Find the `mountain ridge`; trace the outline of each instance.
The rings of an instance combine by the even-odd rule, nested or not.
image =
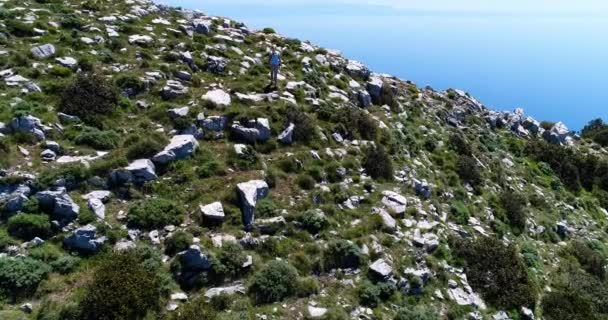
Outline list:
[[[462,90],[450,89],[441,92],[377,72],[332,50],[280,36],[273,29],[251,30],[239,22],[140,0],[112,1],[4,0],[1,7],[0,70],[0,169],[0,317],[11,319],[588,319],[605,319],[608,202],[608,156],[601,137],[606,128],[602,121],[589,123],[580,137],[560,123],[538,122],[519,109],[509,113],[491,110]],[[272,47],[278,47],[283,61],[277,89],[269,85],[267,58]]]

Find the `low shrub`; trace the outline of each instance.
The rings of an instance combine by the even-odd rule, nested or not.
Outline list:
[[[315,185],[315,179],[311,176],[307,174],[300,174],[296,179],[296,183],[297,183],[299,187],[305,190],[310,190],[314,189]]]
[[[155,132],[151,133],[147,133],[145,136],[135,135],[127,138],[123,146],[127,148],[126,157],[131,160],[140,159],[145,159],[150,158],[155,155],[165,147],[168,143],[168,139],[163,135]]]
[[[260,304],[280,301],[287,297],[292,296],[296,293],[297,281],[297,270],[287,263],[282,261],[275,260],[268,263],[263,270],[262,270],[254,276],[253,282],[249,289],[253,296],[255,301]]]
[[[73,139],[74,143],[80,145],[85,145],[89,146],[98,150],[110,150],[115,148],[118,146],[120,138],[116,132],[111,130],[105,131],[100,130],[96,128],[90,127],[84,127]]]
[[[47,238],[51,233],[51,226],[49,216],[44,214],[17,214],[8,220],[8,232],[15,237],[28,241],[33,239],[34,237]]]
[[[394,285],[387,283],[383,282],[376,284],[366,281],[361,286],[359,289],[359,299],[361,304],[370,307],[376,307],[379,303],[388,299],[394,293],[395,289]]]
[[[259,201],[256,205],[256,217],[263,218],[269,218],[277,216],[279,212],[279,208],[273,200],[269,198],[264,198]]]
[[[469,183],[474,187],[482,183],[482,179],[481,172],[476,160],[472,157],[468,156],[459,156],[458,161],[458,174],[461,179],[465,182]]]
[[[116,87],[103,76],[95,73],[79,74],[76,79],[63,91],[59,107],[59,111],[76,116],[87,123],[98,124],[98,116],[109,115],[113,113],[118,103],[119,93]]]
[[[61,274],[67,274],[71,272],[76,269],[76,268],[79,264],[81,259],[80,258],[68,255],[65,255],[50,263],[51,267],[52,267],[53,271],[57,272]]]
[[[165,253],[171,256],[177,253],[188,249],[193,239],[192,235],[186,232],[182,231],[177,231],[170,236],[170,237],[165,240]]]
[[[578,294],[577,292],[559,290],[547,293],[543,298],[541,303],[541,307],[543,311],[543,317],[548,320],[579,320],[598,319],[594,311],[594,306],[592,302],[587,296]]]
[[[143,319],[146,315],[159,310],[161,301],[161,284],[156,273],[145,266],[140,255],[128,252],[113,253],[103,260],[101,264],[93,274],[93,280],[86,288],[80,305],[81,315],[80,319],[93,320],[132,319]]]
[[[597,277],[603,281],[606,277],[606,266],[608,265],[608,261],[599,251],[593,250],[590,246],[585,243],[581,241],[575,240],[570,245],[570,251],[577,259],[583,268],[589,273]]]
[[[328,245],[323,254],[324,264],[325,269],[329,270],[337,268],[358,268],[362,260],[361,255],[361,249],[355,244],[346,240],[332,240]]]
[[[51,270],[47,264],[30,258],[21,257],[17,258],[7,257],[0,257],[0,295],[10,298],[13,301],[31,296],[35,291],[41,281],[45,279],[47,275]]]
[[[221,279],[226,278],[234,279],[239,278],[243,270],[243,265],[246,261],[247,257],[241,246],[235,243],[224,243],[213,261],[213,266],[212,268],[215,274]]]
[[[421,306],[418,306],[410,308],[405,307],[399,308],[395,316],[394,320],[438,320],[440,319],[436,312],[430,308],[428,308]]]
[[[499,308],[510,309],[535,305],[537,290],[535,283],[529,278],[525,263],[514,245],[506,246],[499,240],[494,238],[480,238],[474,241],[450,239],[454,255],[465,262],[465,271],[470,284],[475,290],[481,293],[485,301]]]
[[[316,210],[309,210],[302,214],[298,219],[304,229],[313,234],[316,234],[329,225],[329,223],[326,217],[323,213]]]
[[[128,223],[133,226],[148,229],[160,228],[169,225],[176,225],[182,222],[184,213],[182,208],[172,201],[160,198],[156,198],[137,202],[129,209],[128,218]]]
[[[365,156],[363,162],[363,168],[365,168],[367,174],[374,179],[380,179],[391,180],[393,177],[393,167],[391,158],[382,145],[379,145],[375,147],[371,147],[366,150]]]
[[[527,217],[525,210],[527,200],[523,195],[509,191],[505,191],[501,196],[501,203],[506,213],[506,215],[511,225],[517,228],[521,232],[525,230]]]
[[[288,126],[290,122],[294,124],[293,138],[295,142],[296,141],[307,143],[311,141],[315,133],[315,129],[314,124],[311,118],[304,112],[300,109],[294,106],[289,106],[285,112],[285,122]]]

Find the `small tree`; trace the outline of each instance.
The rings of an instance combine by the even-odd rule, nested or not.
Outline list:
[[[365,157],[363,162],[363,166],[368,174],[374,179],[382,179],[391,180],[393,176],[393,167],[391,158],[382,145],[377,145],[377,146],[368,148],[366,151]]]
[[[533,306],[536,300],[537,288],[528,276],[527,269],[525,263],[514,245],[506,246],[498,239],[489,238],[480,238],[476,241],[452,240],[451,246],[456,256],[464,260],[465,264],[465,271],[470,284],[474,289],[480,292],[485,300],[496,307],[509,309],[524,306]]]
[[[97,124],[99,116],[106,115],[113,113],[118,102],[119,92],[115,86],[103,76],[95,73],[79,74],[76,79],[62,92],[59,111],[72,115],[77,116],[82,120],[88,123]]]
[[[253,283],[249,289],[257,303],[270,303],[283,300],[285,298],[295,294],[297,285],[297,270],[286,262],[274,260],[268,263],[264,269],[255,275]]]
[[[526,202],[526,198],[521,194],[510,191],[505,191],[501,196],[501,202],[504,209],[507,217],[511,225],[522,231],[525,229],[526,223],[527,215],[525,211]]]
[[[80,305],[82,315],[79,319],[96,320],[135,319],[142,319],[150,312],[159,310],[161,299],[161,284],[155,272],[145,267],[139,256],[133,252],[113,253],[104,260],[93,276],[93,281],[88,286]]]

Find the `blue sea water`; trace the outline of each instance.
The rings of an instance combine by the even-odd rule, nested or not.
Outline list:
[[[161,0],[166,4],[201,10],[205,13],[233,18],[255,28],[272,27],[283,35],[310,41],[324,47],[341,50],[345,56],[361,61],[375,71],[388,73],[414,82],[421,86],[429,85],[438,90],[457,88],[467,91],[489,107],[499,110],[512,110],[517,107],[523,107],[526,113],[540,120],[561,121],[573,130],[580,130],[588,120],[596,118],[608,119],[608,36],[608,10],[593,10],[592,6],[575,12],[543,10],[527,11],[505,10],[504,6],[499,10],[450,10],[426,9],[422,6],[412,9],[370,4],[374,1],[346,4],[338,0],[315,1],[199,0]]]

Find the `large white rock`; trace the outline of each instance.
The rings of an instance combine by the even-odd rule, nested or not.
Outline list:
[[[384,228],[389,232],[393,232],[397,230],[397,223],[395,219],[385,210],[381,208],[374,208],[374,212],[380,216],[382,220]]]
[[[407,204],[407,200],[404,196],[392,191],[386,190],[382,192],[383,197],[381,201],[385,205],[397,214],[402,214],[405,212]]]
[[[203,100],[211,102],[217,106],[229,106],[231,103],[231,99],[230,94],[221,89],[217,89],[206,92],[202,97]]]
[[[154,40],[151,36],[145,35],[139,35],[135,34],[137,35],[130,35],[128,38],[128,42],[131,44],[148,44],[154,41]]]
[[[193,154],[199,146],[198,142],[193,135],[178,135],[173,137],[168,145],[160,152],[153,157],[152,161],[157,164],[164,165],[177,160],[182,160]]]
[[[162,88],[161,92],[161,96],[165,99],[170,99],[186,95],[188,92],[188,88],[184,86],[178,81],[173,80],[169,80],[165,83],[167,84]]]
[[[381,92],[383,86],[383,82],[381,78],[373,76],[367,83],[367,90],[369,93],[371,97],[373,102],[378,102]]]
[[[380,278],[385,280],[389,278],[392,274],[392,267],[383,259],[378,259],[371,264],[369,268],[372,273],[376,276]]]
[[[225,216],[224,211],[221,202],[216,202],[206,205],[200,205],[200,209],[202,217],[204,223],[223,223]]]
[[[40,46],[34,47],[31,49],[31,53],[37,58],[39,59],[43,59],[51,56],[54,55],[56,51],[54,46],[51,44],[45,44]]]
[[[308,309],[308,314],[309,318],[314,319],[320,319],[324,317],[328,310],[327,308],[316,307],[314,306],[309,305],[307,309]]]
[[[281,143],[286,144],[288,145],[293,143],[293,134],[295,127],[296,126],[292,123],[290,123],[288,127],[278,136],[278,139]]]
[[[239,197],[241,207],[242,215],[243,222],[246,228],[250,228],[253,225],[255,212],[255,208],[257,201],[267,196],[269,192],[269,188],[267,183],[262,180],[253,180],[248,182],[240,183],[237,186],[237,190]]]
[[[222,294],[229,295],[233,295],[238,293],[242,294],[246,294],[246,289],[244,285],[241,283],[236,283],[234,284],[229,286],[212,288],[206,291],[204,295],[207,299],[210,299],[214,297]]]
[[[256,120],[250,120],[246,127],[241,125],[237,123],[233,123],[232,127],[232,131],[235,136],[239,139],[252,143],[258,141],[267,141],[271,135],[271,131],[268,119],[264,118],[259,118]]]
[[[122,169],[115,171],[112,175],[113,180],[120,183],[127,183],[129,182],[142,183],[158,179],[157,178],[154,163],[148,159],[139,159],[134,161],[126,167]]]

